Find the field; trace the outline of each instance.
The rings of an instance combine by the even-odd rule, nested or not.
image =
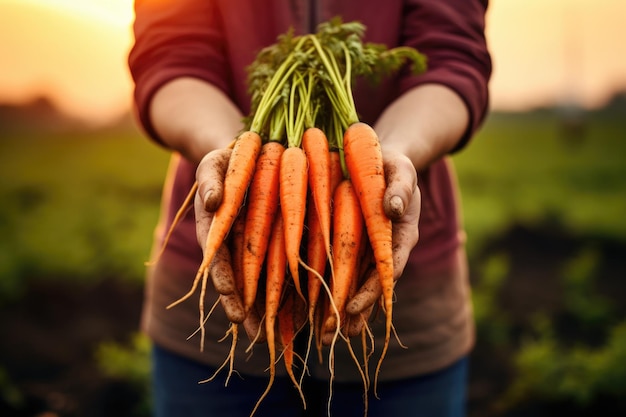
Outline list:
[[[626,123],[619,113],[610,109],[571,120],[550,109],[522,114],[492,114],[468,148],[454,157],[460,181],[471,262],[478,340],[472,359],[469,403],[471,416],[550,416],[557,410],[571,416],[602,415],[607,410],[626,412],[626,371],[622,365],[626,359],[626,267]],[[136,333],[141,303],[143,273],[159,208],[159,195],[169,154],[129,127],[72,132],[31,129],[0,130],[0,333],[0,415],[33,416],[47,411],[57,416],[148,416],[146,376],[148,371],[148,342]]]

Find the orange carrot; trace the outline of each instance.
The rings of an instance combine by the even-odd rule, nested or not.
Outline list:
[[[242,264],[244,237],[245,219],[245,206],[236,218],[230,233],[230,245],[232,265],[232,269],[235,282],[236,294],[241,297],[243,290],[243,272]],[[234,359],[236,347],[238,339],[239,324],[232,322],[230,330],[232,336],[232,340],[229,361],[229,372],[228,377],[230,377],[234,370]],[[249,315],[244,308],[244,322],[247,320]]]
[[[314,205],[321,228],[320,230],[324,240],[326,253],[329,260],[332,263],[330,244],[331,202],[332,191],[330,181],[330,156],[328,139],[322,130],[316,127],[312,127],[305,130],[302,139],[302,146],[307,158],[309,169],[309,173],[308,177],[309,181],[310,192],[313,197]]]
[[[384,344],[376,371],[376,378],[388,347],[392,328],[392,316],[394,281],[392,245],[392,223],[385,213],[383,207],[383,201],[386,185],[383,169],[383,161],[381,147],[375,131],[366,123],[358,122],[349,126],[344,135],[344,152],[347,168],[360,202],[370,242],[376,263],[376,267],[383,292],[382,296],[386,319],[385,323],[386,331]]]
[[[244,206],[235,220],[230,233],[230,249],[232,261],[232,266],[236,287],[238,294],[242,295],[244,282],[243,273],[243,257],[245,237],[245,227],[246,207]]]
[[[330,183],[331,197],[339,184],[344,178],[341,163],[341,157],[339,151],[331,151],[329,156],[330,158],[330,178],[329,185]]]
[[[333,224],[333,253],[335,273],[331,279],[331,290],[334,303],[339,312],[340,323],[337,322],[336,312],[329,312],[325,325],[325,331],[330,332],[335,331],[337,327],[341,327],[345,314],[344,308],[349,296],[350,290],[358,268],[360,245],[364,231],[363,218],[358,200],[353,187],[351,181],[346,179],[341,182],[336,189],[333,198],[334,205]]]
[[[358,257],[359,261],[359,265],[355,271],[355,275],[350,290],[349,298],[351,301],[365,280],[366,276],[371,270],[373,266],[373,259],[371,253],[371,249],[367,235],[367,233],[363,233],[360,244]],[[367,323],[367,314],[363,312],[355,315],[350,313],[347,317],[347,331],[344,333],[349,337],[353,337],[361,333],[362,326]]]
[[[263,399],[267,396],[273,384],[275,377],[276,351],[276,343],[275,330],[276,322],[286,277],[287,260],[285,254],[285,243],[282,216],[277,212],[273,223],[271,237],[267,250],[266,265],[267,272],[266,277],[265,329],[269,355],[269,366],[270,378],[266,389],[258,401],[251,414],[251,416],[255,413]]]
[[[321,287],[325,284],[324,277],[328,258],[325,245],[324,238],[322,234],[321,227],[313,201],[313,197],[309,194],[309,206],[311,207],[307,212],[307,245],[306,249],[307,255],[306,265],[308,266],[307,271],[308,285],[307,289],[309,333],[309,340],[308,345],[310,349],[315,334],[321,334],[319,327],[319,317],[315,312],[322,308],[323,302],[319,303]],[[317,339],[316,343],[320,364],[322,361],[321,340]],[[309,352],[307,349],[307,358]]]
[[[341,157],[339,151],[331,151],[329,155],[330,162],[329,167],[329,183],[332,197],[337,187],[342,181],[344,178],[341,161]],[[328,299],[324,298],[318,303],[319,305],[318,311],[320,311],[315,320],[315,327],[318,331],[320,337],[317,338],[316,343],[319,357],[321,362],[322,339],[323,331],[323,322],[326,318],[324,313],[328,307],[334,309],[334,305],[328,301]],[[334,206],[331,198],[331,213],[335,210]]]
[[[250,311],[254,304],[257,292],[258,282],[267,249],[274,216],[278,209],[279,195],[279,173],[281,156],[284,151],[284,146],[278,142],[272,141],[264,144],[256,164],[256,169],[249,188],[247,213],[245,223],[245,238],[243,256],[243,265],[244,287],[243,294],[245,312]]]
[[[240,135],[234,146],[224,180],[222,202],[215,214],[206,241],[203,264],[209,264],[212,260],[212,255],[226,237],[244,201],[245,196],[254,173],[257,159],[261,148],[261,139],[258,133],[247,131]]]
[[[237,217],[229,234],[231,255],[232,259],[232,268],[235,279],[237,294],[241,296],[243,293],[243,267],[242,260],[243,258],[246,206],[244,206]],[[257,342],[264,342],[264,330],[260,324],[261,321],[255,304],[253,308],[248,311],[244,310],[245,318],[242,324],[249,338]],[[232,323],[232,329],[233,337],[237,332],[237,323]]]
[[[308,290],[307,292],[310,324],[313,324],[313,315],[317,305],[322,284],[321,279],[325,274],[326,265],[328,258],[321,225],[315,207],[311,207],[307,212],[307,265],[311,268],[308,272]],[[311,205],[313,197],[309,195],[310,206]]]
[[[304,407],[306,410],[306,400],[300,383],[297,379],[293,371],[295,354],[294,347],[294,340],[299,330],[299,324],[297,318],[298,312],[296,311],[298,300],[302,300],[292,291],[288,291],[284,298],[285,300],[278,314],[278,324],[280,341],[283,348],[282,354],[285,367],[290,378],[299,392]]]
[[[170,308],[188,298],[194,293],[201,278],[206,279],[206,272],[219,248],[228,234],[237,215],[243,203],[248,187],[253,175],[257,158],[261,147],[261,137],[253,131],[246,131],[240,135],[234,145],[230,158],[224,180],[222,201],[214,215],[203,249],[203,259],[196,275],[191,290],[177,301],[167,306]]]
[[[315,311],[322,283],[316,273],[323,277],[326,269],[326,262],[332,260],[332,253],[328,253],[328,248],[325,244],[325,239],[323,235],[322,228],[316,209],[309,209],[307,216],[308,235],[307,250],[307,265],[316,272],[309,271],[309,281],[308,292],[309,310],[312,315]],[[328,188],[331,197],[337,186],[343,179],[343,174],[341,168],[340,157],[338,152],[329,152],[328,160],[329,162]],[[309,195],[310,201],[308,206],[315,206],[311,192]],[[332,211],[332,198],[329,199],[328,209]],[[311,169],[311,175],[313,175],[313,169]]]
[[[280,203],[284,226],[286,256],[290,272],[297,292],[301,298],[305,299],[301,289],[299,276],[300,256],[300,248],[303,234],[306,209],[308,173],[307,160],[303,149],[292,145],[284,151],[281,159],[280,172]]]

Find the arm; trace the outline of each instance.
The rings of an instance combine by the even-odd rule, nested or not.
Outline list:
[[[467,108],[461,98],[453,91],[446,86],[434,84],[423,84],[408,91],[392,103],[384,112],[374,127],[379,136],[384,151],[393,151],[406,156],[410,160],[417,171],[424,169],[433,162],[448,154],[454,149],[468,127],[469,115]]]
[[[428,66],[426,73],[416,76],[406,73],[399,79],[400,96],[384,110],[374,127],[378,134],[388,162],[398,161],[402,166],[409,160],[417,171],[425,169],[432,163],[465,146],[484,119],[488,108],[488,83],[491,73],[491,61],[485,38],[485,17],[487,0],[409,0],[407,4],[404,28],[402,34],[404,44],[415,48],[427,56]],[[386,207],[389,215],[396,220],[401,213],[389,204],[393,195],[402,200],[404,210],[411,197],[408,185],[412,180],[409,175],[404,181],[406,185],[390,183]]]
[[[485,117],[488,104],[487,84],[491,71],[491,63],[484,36],[485,2],[464,0],[436,1],[411,1],[406,18],[407,23],[404,35],[407,44],[425,53],[428,58],[428,71],[421,76],[405,76],[400,81],[401,95],[386,108],[374,126],[382,145],[388,184],[384,202],[384,210],[393,221],[394,259],[395,278],[399,278],[419,237],[418,223],[420,214],[421,197],[417,182],[417,171],[425,169],[434,162],[464,146]],[[367,281],[347,306],[350,314],[367,313],[382,293],[375,273]]]
[[[162,145],[177,151],[194,163],[198,163],[205,154],[214,149],[219,149],[230,143],[242,127],[240,111],[229,98],[231,70],[226,57],[224,36],[215,2],[200,0],[178,0],[174,2],[166,2],[159,0],[135,0],[135,20],[134,25],[135,43],[129,55],[129,66],[135,85],[134,96],[138,118],[147,135]]]
[[[185,77],[175,79],[162,86],[155,94],[150,104],[149,112],[153,128],[164,145],[179,152],[192,162],[199,163],[206,154],[213,150],[226,148],[243,126],[242,121],[243,116],[240,111],[224,93],[212,84],[196,78]]]
[[[157,143],[179,153],[197,167],[198,188],[194,205],[196,210],[196,236],[199,242],[204,243],[213,212],[221,200],[222,192],[222,181],[230,153],[227,147],[243,127],[241,111],[228,96],[230,81],[230,72],[223,48],[223,36],[214,6],[215,2],[202,0],[178,0],[174,2],[166,2],[159,0],[135,0],[135,43],[129,56],[129,66],[135,85],[134,97],[138,119],[145,132]],[[240,299],[229,293],[220,298],[228,317],[235,323],[243,320],[239,312],[243,311]],[[231,271],[223,268],[211,271],[211,277],[221,271],[224,275],[220,279],[234,281]]]

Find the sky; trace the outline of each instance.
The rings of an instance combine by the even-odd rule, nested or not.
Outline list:
[[[126,113],[130,108],[132,84],[126,65],[127,54],[132,43],[133,0],[0,0],[0,103],[22,103],[43,95],[49,96],[62,111],[95,124],[105,124]],[[494,70],[490,85],[492,109],[518,111],[551,104],[577,104],[589,108],[601,106],[617,91],[626,91],[626,83],[626,1],[622,0],[491,0],[487,16],[487,38],[493,60]]]

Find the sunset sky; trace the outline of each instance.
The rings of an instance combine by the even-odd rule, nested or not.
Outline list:
[[[41,95],[48,95],[67,113],[99,123],[105,123],[127,111],[130,103],[131,82],[126,66],[126,57],[132,41],[131,25],[133,17],[132,0],[0,0],[0,103],[23,102]],[[616,90],[626,90],[626,0],[491,0],[487,24],[488,39],[494,62],[494,70],[491,87],[493,109],[522,110],[538,105],[573,101],[587,107],[595,107],[604,103]]]

